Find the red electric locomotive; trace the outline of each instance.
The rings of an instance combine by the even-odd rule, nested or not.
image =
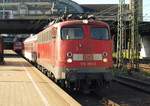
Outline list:
[[[14,39],[13,45],[13,49],[16,53],[21,54],[22,54],[23,46],[24,48],[23,42],[21,38],[19,39],[18,37],[15,41]]]
[[[70,88],[83,89],[95,89],[95,88],[104,86],[107,82],[111,81],[112,55],[112,41],[110,35],[110,30],[109,25],[101,21],[91,20],[78,20],[72,19],[74,20],[68,20],[60,22],[54,23],[36,35],[35,34],[36,38],[37,36],[36,43],[33,43],[35,41],[29,38],[25,41],[25,45],[29,45],[32,40],[32,50],[29,50],[30,49],[25,47],[25,52],[29,51],[30,55],[29,57],[26,56],[24,57],[31,58],[33,58],[29,60],[33,60],[39,65],[37,66],[41,69],[47,70],[47,75],[53,77],[56,81],[62,85],[68,85],[66,86]]]

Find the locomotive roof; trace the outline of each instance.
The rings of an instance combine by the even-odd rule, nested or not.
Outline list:
[[[109,27],[109,26],[106,22],[100,21],[95,20],[91,21],[88,20],[88,23],[86,23],[82,22],[86,20],[68,20],[64,21],[52,24],[53,25],[48,25],[44,30],[40,31],[37,35],[46,31],[49,30],[49,27],[56,27],[61,26],[59,27],[67,26],[71,25],[69,26],[78,25],[85,25],[83,24],[88,25],[92,25],[105,27]]]
[[[95,25],[108,26],[108,24],[107,23],[102,21],[98,21],[94,20],[95,21],[89,21],[88,19],[88,23],[84,23],[84,20],[66,20],[68,21],[64,21],[60,23],[60,26],[64,26],[67,25],[65,26],[70,25],[81,25],[85,24],[90,25]]]

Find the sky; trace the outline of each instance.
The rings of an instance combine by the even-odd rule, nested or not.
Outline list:
[[[80,4],[116,4],[120,1],[118,0],[71,0],[74,1]],[[143,17],[145,21],[150,21],[150,0],[143,0]],[[129,0],[126,0],[127,3]]]

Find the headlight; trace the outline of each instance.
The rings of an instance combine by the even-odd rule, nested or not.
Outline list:
[[[67,63],[72,63],[72,58],[68,58],[67,61]]]
[[[108,62],[108,59],[107,58],[103,58],[103,62],[106,62],[104,63]]]

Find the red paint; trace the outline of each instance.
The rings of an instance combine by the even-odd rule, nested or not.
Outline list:
[[[44,37],[42,42],[36,41],[37,43],[35,47],[38,48],[33,50],[37,53],[37,58],[38,62],[44,63],[41,65],[48,64],[46,65],[51,65],[55,67],[59,67],[64,68],[62,67],[73,68],[84,68],[82,67],[91,68],[91,67],[98,68],[108,68],[112,67],[112,40],[96,40],[91,38],[91,34],[90,29],[91,26],[106,28],[110,31],[109,27],[106,23],[102,22],[90,22],[89,24],[85,24],[81,21],[83,20],[71,20],[73,21],[68,21],[62,22],[58,24],[53,24],[55,25],[50,26],[38,34],[37,33],[38,38],[38,40],[40,36],[44,36]],[[61,40],[59,28],[63,27],[76,26],[74,25],[79,25],[82,27],[84,34],[84,35],[83,39],[79,40]],[[89,61],[84,60],[82,61],[74,61],[71,63],[67,63],[67,54],[68,52],[72,52],[72,54],[81,54],[85,55],[90,54],[103,54],[103,52],[107,52],[108,54],[106,58],[108,58],[108,61],[109,62],[105,63],[102,61],[95,61],[91,59],[91,61],[89,58]],[[33,52],[31,48],[27,51]],[[51,40],[48,40],[45,38],[51,38]],[[25,50],[27,50],[26,46],[25,45]],[[46,39],[47,41],[45,42]]]

